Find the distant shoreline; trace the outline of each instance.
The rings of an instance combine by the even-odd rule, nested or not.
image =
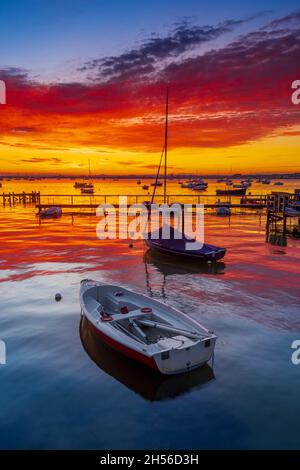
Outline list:
[[[172,174],[167,176],[167,180],[191,179],[195,178],[218,179],[227,179],[256,178],[283,179],[300,179],[300,173],[255,173],[235,174],[231,175],[225,174],[196,174],[190,173],[188,174]],[[34,174],[28,175],[20,174],[22,175],[10,174],[0,174],[0,179],[20,179],[20,180],[33,178],[36,179],[70,179],[74,180],[88,177],[85,175],[46,175]],[[156,175],[152,174],[134,175],[93,175],[93,179],[155,179]]]

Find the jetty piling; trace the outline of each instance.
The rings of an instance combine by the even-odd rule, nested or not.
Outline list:
[[[9,193],[3,192],[2,195],[2,205],[4,206],[6,205],[13,206],[17,204],[24,204],[22,205],[31,204],[38,204],[40,200],[40,192],[34,191],[33,191],[29,193],[23,192],[19,193],[11,192],[7,192]]]
[[[271,242],[275,240],[275,244],[281,244],[286,237],[286,234],[290,231],[288,226],[288,220],[291,227],[293,221],[296,217],[299,227],[300,223],[300,214],[290,212],[287,209],[293,206],[296,202],[300,201],[300,190],[296,189],[294,193],[282,192],[278,192],[274,191],[267,195],[267,208],[266,231],[266,239]],[[295,232],[294,227],[291,231],[294,235]]]

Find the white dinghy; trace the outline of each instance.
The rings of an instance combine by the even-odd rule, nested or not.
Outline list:
[[[212,357],[217,337],[198,322],[176,309],[149,297],[118,286],[105,284],[92,280],[82,280],[80,290],[80,301],[82,313],[90,323],[95,333],[104,341],[125,355],[165,374],[175,374],[187,372],[208,362]]]

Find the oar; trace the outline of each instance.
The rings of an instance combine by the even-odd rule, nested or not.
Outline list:
[[[175,328],[169,325],[167,325],[160,323],[148,320],[137,320],[136,318],[136,322],[144,326],[150,326],[148,327],[158,328],[164,331],[167,331],[185,335],[187,337],[196,339],[200,339],[206,337],[206,335],[200,333],[188,331],[179,328]]]

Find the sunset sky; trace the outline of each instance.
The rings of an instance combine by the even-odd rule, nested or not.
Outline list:
[[[81,174],[87,172],[89,159],[94,174],[146,174],[155,172],[163,144],[165,86],[170,88],[169,173],[299,172],[300,107],[291,103],[291,83],[300,78],[300,18],[299,1],[257,1],[217,1],[176,0],[144,2],[131,0],[125,1],[75,0],[69,1],[11,0],[0,4],[0,79],[5,81],[7,89],[7,105],[0,105],[0,173],[15,174]]]

